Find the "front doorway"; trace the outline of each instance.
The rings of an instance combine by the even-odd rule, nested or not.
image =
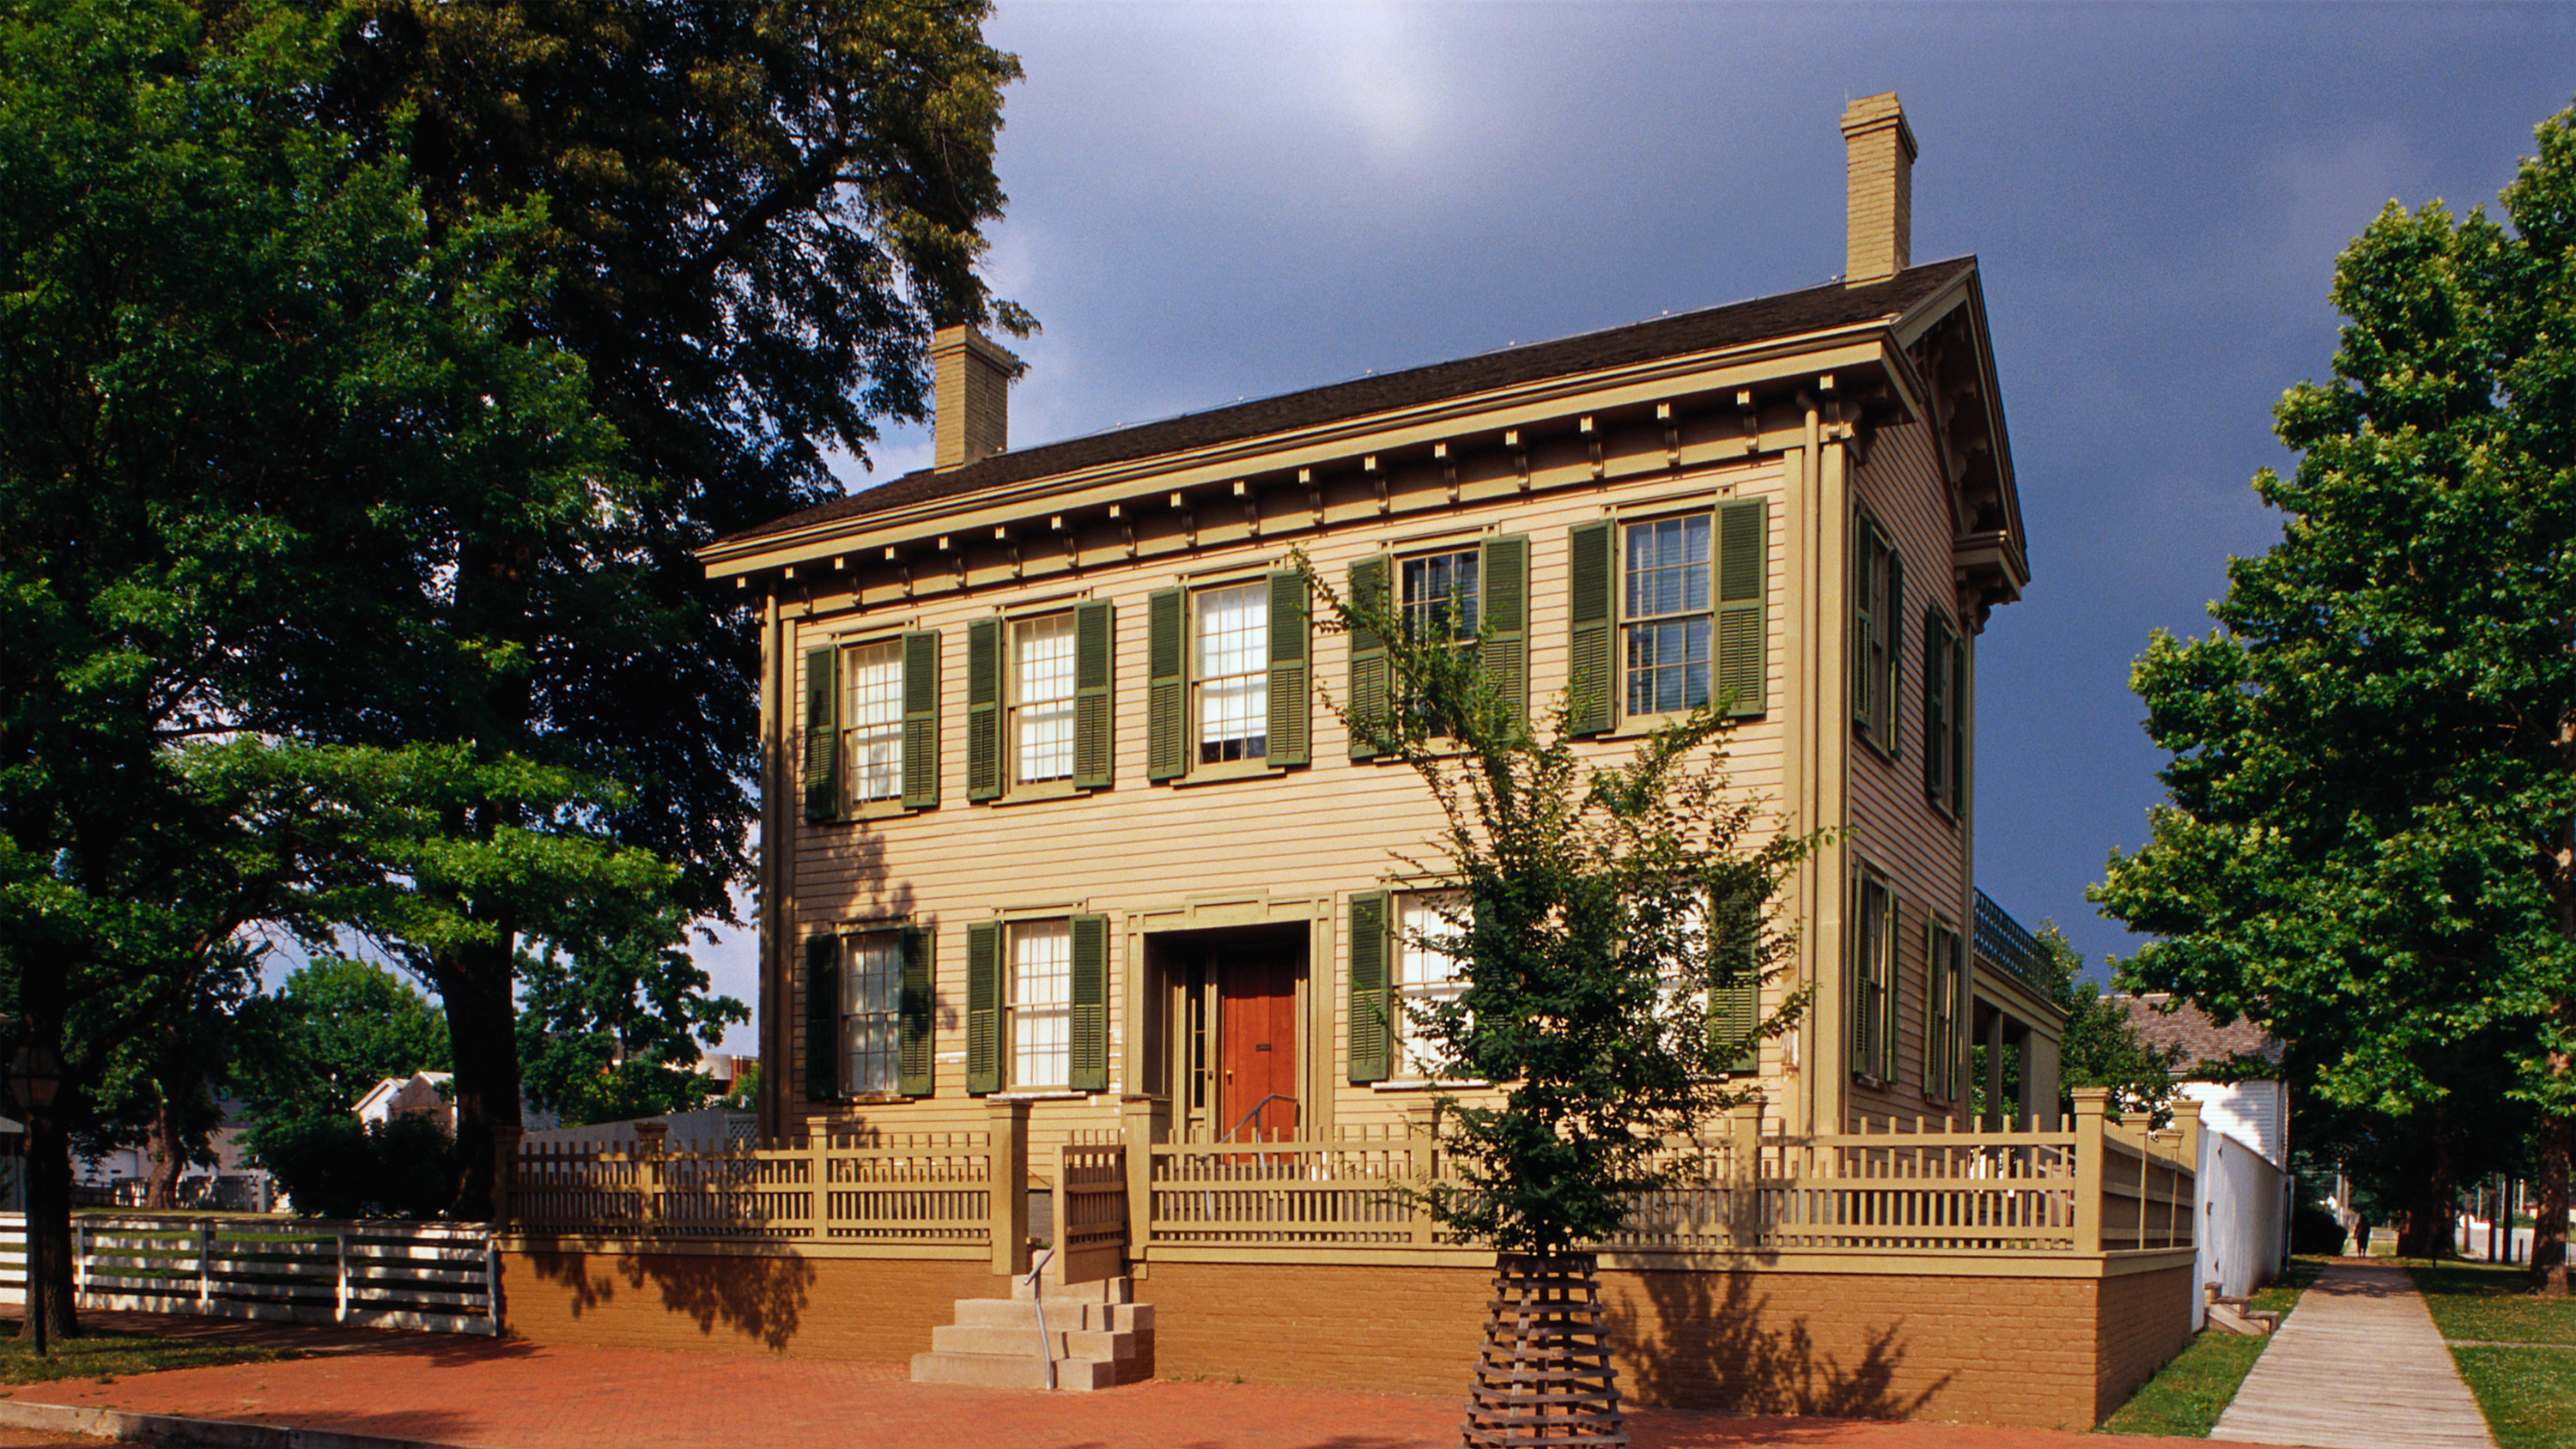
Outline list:
[[[1194,1142],[1286,1140],[1298,1136],[1306,1118],[1304,1044],[1298,1030],[1307,983],[1307,929],[1299,926],[1163,934],[1154,940],[1175,1029],[1170,1047],[1177,1138]]]

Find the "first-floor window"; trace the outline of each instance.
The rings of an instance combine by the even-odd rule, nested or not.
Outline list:
[[[1004,1029],[1010,1070],[1008,1084],[1012,1089],[1049,1089],[1066,1087],[1070,1077],[1071,944],[1068,920],[1015,923],[1008,928],[1008,963]]]
[[[896,1091],[897,1010],[900,974],[900,934],[893,931],[849,937],[843,965],[841,1002],[842,1092],[856,1096]]]
[[[848,649],[844,654],[843,755],[851,808],[901,797],[903,789],[902,645],[898,640]]]
[[[1958,1095],[1961,1051],[1959,1029],[1965,980],[1964,945],[1961,933],[1936,918],[1927,932],[1927,994],[1925,1071],[1926,1093],[1947,1100]]]
[[[1196,609],[1194,687],[1196,698],[1198,764],[1213,764],[1267,756],[1268,609],[1269,587],[1263,580],[1201,590],[1194,597]]]
[[[1433,895],[1407,894],[1397,897],[1394,988],[1396,1000],[1396,1038],[1399,1045],[1398,1065],[1404,1075],[1422,1077],[1438,1076],[1437,1046],[1423,1014],[1457,999],[1467,987],[1459,957],[1435,945],[1459,934],[1458,928],[1440,913],[1449,898]]]
[[[1894,1021],[1897,899],[1888,884],[1874,873],[1863,872],[1856,893],[1856,917],[1852,933],[1853,991],[1848,1006],[1852,1016],[1853,1072],[1883,1081],[1895,1080]]]
[[[1067,611],[1013,622],[1011,626],[1010,687],[1010,733],[1016,785],[1072,778],[1073,770],[1075,707],[1074,613]]]

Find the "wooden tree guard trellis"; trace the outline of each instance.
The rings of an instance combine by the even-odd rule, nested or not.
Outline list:
[[[1603,1319],[1592,1254],[1535,1255],[1499,1255],[1484,1344],[1462,1434],[1466,1449],[1510,1449],[1538,1445],[1628,1445]]]

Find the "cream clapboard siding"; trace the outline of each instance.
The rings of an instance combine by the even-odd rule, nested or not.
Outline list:
[[[1445,497],[1399,496],[1383,518],[1370,501],[1334,507],[1332,528],[1253,540],[1235,519],[1202,521],[1196,549],[1184,547],[1172,519],[1139,521],[1137,561],[1087,542],[1080,572],[1064,569],[1060,547],[1023,556],[1028,577],[1012,582],[1007,566],[970,565],[968,591],[923,589],[916,600],[873,588],[862,611],[830,593],[790,612],[787,700],[802,702],[804,651],[827,641],[861,642],[916,628],[941,630],[941,807],[921,814],[826,825],[794,824],[797,935],[902,919],[937,931],[936,1093],[929,1101],[871,1105],[838,1113],[901,1130],[975,1129],[986,1108],[964,1091],[964,928],[997,912],[1092,911],[1112,916],[1110,1091],[1080,1099],[1036,1103],[1032,1138],[1043,1152],[1073,1132],[1114,1129],[1126,1075],[1129,974],[1140,967],[1126,920],[1132,913],[1173,910],[1191,896],[1265,893],[1274,902],[1307,901],[1326,918],[1308,962],[1308,990],[1329,992],[1330,1039],[1314,1040],[1323,1011],[1300,1011],[1301,1082],[1331,1085],[1336,1128],[1399,1123],[1407,1110],[1427,1105],[1423,1092],[1347,1085],[1347,997],[1341,978],[1346,900],[1405,872],[1393,851],[1428,844],[1440,819],[1421,781],[1400,765],[1349,761],[1346,731],[1322,700],[1346,689],[1346,640],[1317,629],[1310,654],[1316,683],[1310,765],[1268,775],[1173,787],[1146,783],[1147,595],[1162,587],[1255,578],[1301,547],[1338,589],[1352,561],[1387,546],[1401,553],[1503,532],[1530,537],[1530,695],[1537,711],[1564,686],[1567,649],[1567,530],[1613,509],[1638,518],[1714,503],[1722,490],[1770,499],[1768,697],[1776,709],[1787,687],[1783,473],[1776,457],[1679,476],[1448,504]],[[1068,607],[1079,596],[1115,603],[1114,788],[1088,796],[979,805],[965,803],[966,624],[974,618]],[[1777,802],[1783,750],[1775,716],[1750,722],[1735,737],[1731,763],[1738,788]],[[800,951],[773,951],[771,968],[788,974],[772,997],[790,1012],[789,1118],[801,1114],[804,1001]],[[1595,748],[1611,759],[1633,744],[1634,728]]]
[[[1895,702],[1901,755],[1893,761],[1855,738],[1850,751],[1853,851],[1888,878],[1899,895],[1897,1068],[1895,1081],[1882,1090],[1853,1083],[1847,1112],[1879,1119],[1964,1112],[1966,1105],[1925,1096],[1924,1049],[1928,1005],[1927,924],[1935,912],[1965,936],[1973,924],[1968,912],[1968,821],[1952,822],[1934,807],[1923,792],[1923,751],[1928,747],[1922,703],[1924,616],[1926,605],[1940,606],[1964,640],[1970,634],[1957,612],[1951,557],[1953,530],[1949,500],[1925,428],[1912,424],[1885,429],[1874,439],[1864,466],[1854,471],[1857,500],[1886,528],[1904,559],[1902,674]]]

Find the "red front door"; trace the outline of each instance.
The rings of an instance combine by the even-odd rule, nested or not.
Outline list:
[[[1210,953],[1219,998],[1218,1027],[1220,1061],[1217,1130],[1227,1142],[1294,1138],[1300,1118],[1296,1069],[1295,973],[1288,953],[1273,947],[1258,946]]]

